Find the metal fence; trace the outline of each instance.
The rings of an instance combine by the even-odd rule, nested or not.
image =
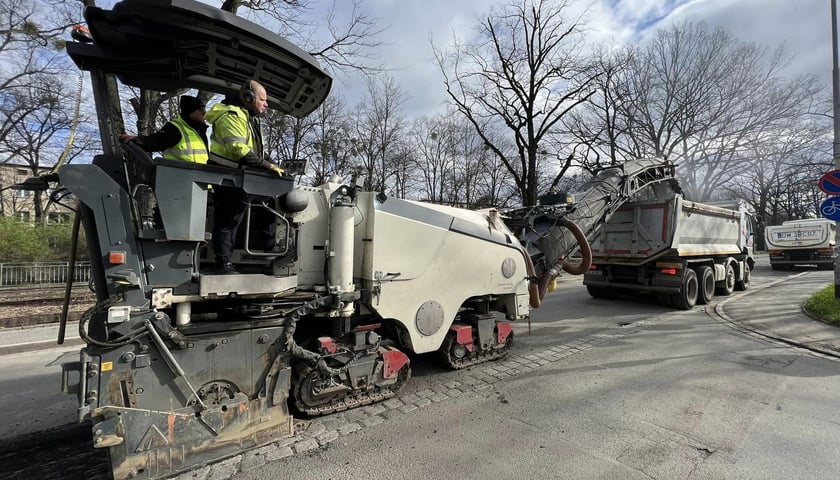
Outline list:
[[[69,262],[56,262],[54,263],[41,263],[19,264],[0,263],[0,287],[10,287],[34,285],[58,285],[66,283],[68,275]],[[91,267],[89,262],[76,262],[73,283],[87,284],[91,277]]]

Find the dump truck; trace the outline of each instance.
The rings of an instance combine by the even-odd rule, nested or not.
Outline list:
[[[735,290],[746,290],[750,281],[750,273],[755,263],[753,252],[753,227],[750,210],[745,204],[739,203],[735,209],[689,201],[670,183],[661,183],[653,190],[655,194],[623,204],[590,238],[592,261],[583,281],[590,295],[596,298],[614,298],[623,294],[644,292],[663,296],[675,307],[685,309],[710,302],[715,294],[728,295]]]
[[[765,237],[771,268],[775,270],[789,270],[797,265],[816,265],[818,269],[829,270],[834,269],[835,244],[835,222],[824,218],[817,219],[805,219],[784,221],[781,225],[769,226],[765,228]]]

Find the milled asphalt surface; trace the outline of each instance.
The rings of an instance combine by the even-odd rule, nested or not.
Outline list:
[[[739,301],[721,300],[715,308],[716,313],[735,327],[789,344],[801,346],[818,352],[840,357],[840,328],[826,324],[812,317],[803,309],[803,305],[809,296],[831,282],[826,272],[806,271],[781,278],[758,288],[753,287],[737,297]],[[64,345],[58,346],[56,342],[59,326],[55,324],[5,329],[0,329],[0,356],[34,350],[64,347],[72,347],[84,344],[78,335],[76,321],[67,327]]]

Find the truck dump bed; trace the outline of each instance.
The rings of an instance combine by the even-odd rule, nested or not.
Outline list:
[[[719,207],[684,200],[679,194],[664,200],[650,200],[631,202],[624,205],[599,229],[591,244],[593,257],[602,260],[634,264],[644,263],[669,253],[683,257],[715,255],[732,255],[740,253],[739,238],[741,231],[739,212]]]

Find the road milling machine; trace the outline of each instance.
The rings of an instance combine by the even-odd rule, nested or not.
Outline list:
[[[62,391],[79,397],[79,421],[92,424],[94,447],[108,450],[114,478],[162,478],[295,433],[294,417],[323,415],[394,397],[411,375],[408,353],[436,353],[449,367],[458,368],[506,356],[513,342],[512,321],[528,319],[529,309],[539,306],[551,281],[563,270],[580,275],[588,266],[587,236],[622,203],[646,186],[673,179],[673,165],[656,159],[639,160],[605,170],[593,178],[576,204],[542,205],[503,212],[496,210],[474,211],[405,200],[359,189],[357,182],[336,177],[317,187],[295,186],[293,176],[151,158],[135,145],[118,143],[123,119],[116,90],[118,84],[165,92],[192,90],[234,95],[249,78],[265,85],[270,107],[297,118],[312,112],[327,96],[332,80],[312,57],[284,39],[244,19],[193,0],[124,0],[108,10],[91,6],[84,12],[91,38],[67,43],[68,53],[80,69],[90,72],[103,149],[90,164],[68,164],[33,183],[53,183],[51,200],[75,207],[74,236],[83,228],[87,240],[97,302],[81,317],[79,333],[87,345],[62,365]],[[235,254],[238,275],[214,275],[210,234],[213,186],[231,186],[275,200],[250,206],[243,223],[244,239]],[[278,231],[275,249],[257,250],[249,242],[252,212],[273,216]],[[58,342],[63,343],[68,304],[66,299]],[[579,250],[581,261],[573,264],[568,256]]]

